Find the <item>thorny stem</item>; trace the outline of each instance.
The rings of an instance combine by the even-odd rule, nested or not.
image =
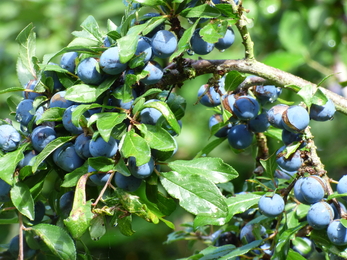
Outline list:
[[[305,86],[311,85],[316,89],[320,89],[327,97],[333,101],[336,107],[337,111],[347,115],[347,99],[327,89],[320,87],[313,83],[289,73],[264,64],[253,59],[227,60],[195,60],[187,58],[188,59],[184,59],[184,69],[179,73],[176,65],[170,65],[171,70],[166,72],[162,80],[157,85],[158,87],[165,88],[165,86],[172,85],[172,82],[178,83],[183,82],[201,75],[212,73],[220,72],[225,74],[230,71],[238,71],[242,73],[247,73],[263,78],[257,82],[271,84],[284,88],[290,85],[294,85],[297,87],[298,91]]]
[[[110,176],[107,181],[103,188],[100,192],[99,196],[98,197],[94,203],[91,205],[94,207],[96,206],[102,197],[108,186],[112,184],[110,184],[111,182],[112,179],[113,181],[113,177],[115,173],[115,171],[111,171],[107,173],[110,173]]]
[[[23,226],[24,228],[23,223],[22,215],[19,211],[18,213],[19,225],[19,251],[18,260],[23,260],[24,258],[24,253],[23,246],[24,248],[23,233]]]
[[[258,149],[257,160],[258,162],[261,159],[267,159],[269,156],[269,150],[267,144],[267,139],[264,133],[256,133],[256,137]]]

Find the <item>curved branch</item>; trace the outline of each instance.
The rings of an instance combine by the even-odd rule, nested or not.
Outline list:
[[[220,74],[224,74],[230,71],[238,71],[244,73],[248,73],[265,79],[268,84],[272,84],[282,88],[291,85],[295,85],[299,90],[305,86],[310,85],[320,89],[324,94],[334,102],[337,110],[338,111],[347,115],[347,99],[327,89],[320,87],[313,83],[289,73],[267,65],[263,63],[259,62],[254,59],[226,60],[205,60],[201,59],[197,60],[189,59],[182,59],[182,64],[170,64],[170,69],[166,70],[165,75],[162,80],[158,85],[164,87],[168,85],[178,84],[201,75],[218,72]]]

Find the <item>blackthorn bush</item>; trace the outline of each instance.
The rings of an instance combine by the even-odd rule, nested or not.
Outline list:
[[[201,1],[127,0],[125,14],[118,26],[109,19],[103,31],[91,15],[81,24],[82,30],[73,32],[74,39],[63,48],[55,53],[45,55],[42,59],[35,56],[35,33],[32,23],[23,29],[15,40],[19,43],[17,74],[23,87],[12,87],[0,91],[4,93],[18,91],[23,94],[7,100],[13,113],[0,122],[0,224],[18,222],[19,236],[3,247],[8,250],[0,253],[0,258],[45,259],[54,255],[54,259],[75,260],[80,258],[91,259],[89,245],[82,247],[88,234],[92,240],[97,240],[107,232],[105,226],[115,226],[125,236],[133,235],[132,219],[136,216],[155,224],[162,222],[174,231],[168,237],[166,244],[180,240],[200,241],[208,246],[186,259],[282,259],[336,255],[346,258],[346,211],[347,175],[336,181],[328,173],[319,155],[324,149],[317,148],[311,128],[322,121],[331,120],[337,111],[347,114],[346,99],[321,86],[328,77],[315,84],[260,62],[253,54],[261,52],[253,42],[248,26],[257,21],[247,18],[249,12],[242,1]],[[201,149],[194,156],[181,148],[180,134],[190,130],[185,125],[187,121],[198,126],[201,120],[200,116],[205,116],[205,132],[211,140],[200,140]],[[191,223],[185,223],[183,230],[175,231],[177,221],[171,218],[178,205],[193,216]],[[235,156],[240,156],[241,160],[254,160],[247,165],[253,168],[248,176],[239,174],[231,164],[240,167]],[[237,51],[242,43],[245,50],[241,58],[219,60],[220,54],[228,58],[234,47]],[[284,43],[283,49],[290,48],[300,50],[306,45],[293,47],[281,38],[288,36],[281,33],[277,42]],[[185,112],[195,103],[201,112],[185,118]],[[319,68],[320,72],[326,70],[311,61],[307,67]],[[190,79],[205,75],[198,85]],[[25,238],[20,248],[18,237],[24,234]],[[287,60],[295,60],[298,55],[288,55]],[[190,93],[185,101],[183,88]],[[299,55],[304,59],[310,59],[309,55]],[[284,54],[276,52],[276,59]],[[289,26],[284,22],[279,28]],[[274,62],[268,57],[267,64]]]

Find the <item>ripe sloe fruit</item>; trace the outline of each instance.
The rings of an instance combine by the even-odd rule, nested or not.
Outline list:
[[[336,111],[335,105],[330,98],[324,105],[322,105],[312,104],[310,108],[310,118],[316,121],[326,121],[332,119]]]
[[[310,118],[308,113],[306,109],[304,107],[297,105],[293,105],[295,106],[291,106],[286,110],[284,111],[282,117],[283,123],[283,127],[287,130],[293,132],[301,132],[308,126]]]
[[[11,186],[3,180],[1,178],[0,180],[0,202],[5,202],[10,201],[10,193],[9,195],[11,187]]]
[[[277,158],[276,159],[277,164],[283,169],[289,171],[297,171],[301,166],[303,162],[303,159],[302,161],[300,150],[298,150],[292,154],[287,158],[285,158],[285,156],[284,152],[286,148],[286,146],[282,146],[276,153]]]
[[[27,126],[34,116],[33,105],[33,100],[29,99],[23,99],[18,105],[16,109],[16,115],[15,117],[18,122],[22,125]]]
[[[140,80],[142,82],[145,84],[149,85],[157,83],[162,79],[163,75],[163,70],[161,66],[157,62],[152,60],[153,61],[149,61],[143,69],[144,71],[148,71],[149,73],[146,77]]]
[[[149,162],[139,166],[136,165],[136,158],[132,156],[130,156],[128,162],[128,167],[132,175],[137,178],[142,179],[149,177],[152,173],[154,169],[154,161],[152,157],[150,158]]]
[[[58,91],[60,92],[55,93],[50,100],[50,104],[49,105],[50,108],[55,107],[63,108],[67,108],[73,105],[74,103],[75,102],[65,99],[66,91]]]
[[[246,241],[249,243],[256,240],[256,239],[253,233],[253,229],[255,228],[255,224],[247,224],[241,229],[240,233],[240,237],[241,241],[245,236]],[[267,237],[266,230],[264,226],[260,225],[260,236],[264,238],[266,238]]]
[[[220,38],[215,44],[215,47],[219,50],[224,50],[230,47],[234,42],[235,38],[234,31],[230,28],[228,28],[224,36],[225,37]]]
[[[338,193],[341,194],[347,193],[347,175],[345,175],[341,177],[338,183],[336,188]],[[345,200],[347,200],[347,196],[345,196],[341,197]]]
[[[320,230],[326,228],[333,221],[334,217],[334,212],[330,205],[328,203],[324,202],[319,202],[312,204],[307,214],[307,220],[309,224],[312,228]]]
[[[104,186],[107,182],[110,177],[111,174],[109,173],[98,173],[90,176],[89,179],[97,186]],[[93,167],[89,166],[88,167],[88,172],[94,172],[96,171]]]
[[[73,192],[72,190],[65,193],[60,197],[59,202],[59,210],[60,208],[62,218],[64,219],[68,217],[72,209],[73,205],[74,195],[74,190]]]
[[[202,36],[200,36],[200,28],[195,30],[191,38],[190,43],[192,50],[197,54],[201,55],[205,55],[209,53],[214,49],[214,45],[213,43],[209,43],[203,40]]]
[[[144,62],[148,62],[152,57],[153,53],[151,44],[150,43],[150,39],[146,37],[141,37],[138,42],[137,48],[135,54],[135,55],[139,55],[143,53],[145,53]]]
[[[76,58],[78,57],[78,53],[76,52],[67,52],[62,55],[60,62],[60,66],[64,69],[65,69],[74,74],[75,73],[76,63]]]
[[[121,63],[120,60],[119,51],[118,47],[112,47],[110,48],[109,48],[101,54],[100,59],[100,66],[103,71],[108,74],[113,75],[117,75],[123,72],[127,68],[127,64],[125,63]]]
[[[222,115],[220,114],[215,114],[211,116],[209,120],[209,129],[212,130],[212,127],[215,125],[223,122]],[[215,136],[220,138],[225,137],[226,137],[229,129],[230,129],[231,125],[230,124],[230,128],[229,125],[221,128],[214,134]]]
[[[26,99],[30,99],[34,100],[35,98],[39,96],[43,96],[43,94],[42,93],[38,93],[26,91],[23,91],[23,97]],[[24,88],[30,90],[34,90],[34,89],[38,83],[36,80],[30,80],[25,86]]]
[[[294,186],[294,195],[296,199],[300,202],[304,204],[310,204],[310,203],[306,201],[303,195],[301,188],[302,183],[303,183],[305,178],[301,178],[297,180]]]
[[[209,107],[213,107],[217,106],[221,104],[221,95],[219,94],[225,94],[224,86],[219,88],[220,93],[217,92],[214,88],[215,87],[211,87],[207,84],[204,84],[199,88],[198,93],[199,102],[203,105]]]
[[[277,100],[277,99],[281,93],[281,88],[279,88],[273,85],[259,85],[254,88],[254,93],[258,100],[263,104],[270,103],[268,102],[272,103]]]
[[[275,127],[280,129],[284,129],[282,115],[288,108],[290,106],[283,104],[278,104],[269,109],[267,113],[268,115],[268,119],[270,124]]]
[[[108,157],[113,157],[116,153],[118,149],[118,145],[117,140],[112,137],[111,136],[108,142],[105,142],[103,138],[100,136],[95,140],[91,140],[89,144],[89,149],[92,156],[95,157],[103,156]]]
[[[34,148],[37,152],[41,152],[46,146],[49,142],[53,141],[57,136],[55,131],[52,127],[46,126],[38,126],[32,131],[31,138],[32,144]]]
[[[91,138],[91,136],[87,136],[83,134],[81,134],[76,138],[74,147],[77,154],[84,160],[92,156],[89,149],[89,145]]]
[[[268,196],[264,195],[259,199],[258,206],[261,213],[266,216],[271,217],[275,217],[279,215],[283,212],[285,205],[283,198],[280,195],[276,194],[272,195],[274,196]]]
[[[74,110],[79,106],[77,105],[72,105],[65,110],[63,114],[62,120],[64,128],[72,134],[76,134],[75,135],[83,133],[83,128],[79,126],[80,127],[77,127],[73,124],[72,119],[72,114]]]
[[[333,244],[338,245],[347,245],[347,231],[346,227],[343,226],[340,219],[338,219],[333,221],[329,224],[329,225],[327,229],[327,234],[329,239]]]
[[[88,58],[84,59],[78,64],[77,69],[77,74],[81,81],[82,81],[86,84],[97,85],[101,83],[103,79],[103,75],[97,70],[98,62],[95,58],[91,57]]]
[[[7,152],[16,150],[19,145],[20,141],[21,141],[21,137],[19,133],[13,126],[6,124],[2,125],[0,125],[0,148],[5,151]]]
[[[142,180],[133,176],[133,175],[128,176],[124,176],[124,175],[118,172],[117,171],[114,177],[114,181],[116,186],[126,191],[133,192],[137,190],[140,186],[142,182]]]
[[[301,187],[301,191],[304,198],[308,203],[312,204],[322,200],[325,194],[325,185],[326,185],[323,179],[322,179],[318,176],[312,176],[314,175],[304,178]]]
[[[244,149],[248,147],[252,144],[253,138],[253,133],[248,129],[246,125],[242,124],[238,125],[236,125],[231,127],[228,133],[228,139],[230,146],[234,148],[235,149]]]
[[[155,34],[151,40],[151,44],[153,52],[154,55],[160,58],[167,58],[171,56],[175,51],[177,47],[177,39],[175,35],[171,32],[166,30],[160,30]]]
[[[268,112],[262,112],[262,113],[251,119],[250,119],[248,123],[249,127],[250,130],[256,133],[264,132],[269,128],[270,124],[268,120],[267,113]]]
[[[59,167],[67,172],[71,172],[79,167],[83,165],[84,161],[81,157],[79,157],[75,150],[74,145],[74,144],[69,142],[63,145],[57,149],[53,152],[53,159],[54,161],[57,165]]]
[[[15,259],[17,259],[19,255],[19,235],[17,235],[11,239],[8,250],[10,253],[14,258]],[[24,234],[23,237],[23,247],[24,259],[28,259],[32,257],[33,257],[36,252],[36,250],[30,248],[27,243]]]
[[[237,98],[233,106],[233,111],[236,116],[241,120],[248,120],[253,118],[257,116],[260,108],[259,104],[255,98],[248,96],[242,96],[238,98]]]
[[[32,158],[33,158],[38,154],[34,151],[36,150],[31,150],[33,151],[29,151],[24,154],[24,158],[18,163],[18,168],[20,169],[28,165],[32,165],[33,163]]]

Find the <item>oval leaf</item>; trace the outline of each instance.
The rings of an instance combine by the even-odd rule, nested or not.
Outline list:
[[[123,137],[119,145],[121,154],[124,158],[128,158],[132,156],[136,158],[136,165],[138,166],[142,165],[146,163],[150,160],[151,152],[150,148],[147,142],[132,129],[131,131],[126,133]]]
[[[47,224],[39,224],[32,227],[32,229],[45,243],[52,252],[58,257],[63,260],[76,260],[76,250],[74,242],[65,230],[58,226]]]
[[[220,215],[223,211],[226,216],[228,209],[225,198],[221,193],[219,189],[209,180],[205,178],[200,175],[194,174],[183,174],[176,172],[162,172],[161,182],[164,187],[171,196],[179,200],[180,205],[185,209],[195,215],[203,213],[209,214],[212,216]]]
[[[204,177],[212,182],[217,183],[224,183],[236,178],[238,174],[234,168],[227,164],[223,162],[221,158],[201,157],[203,158],[196,158],[192,160],[177,160],[169,163],[168,166],[175,171],[186,174],[195,174],[200,175]]]
[[[10,192],[11,200],[14,205],[22,215],[24,215],[30,219],[30,220],[34,220],[35,216],[34,207],[34,201],[31,195],[30,190],[27,185],[21,182],[17,182],[12,188]]]

